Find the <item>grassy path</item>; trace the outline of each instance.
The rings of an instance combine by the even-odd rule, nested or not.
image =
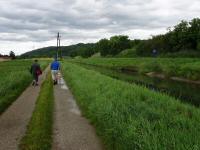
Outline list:
[[[20,140],[24,134],[25,133],[27,124],[31,117],[32,113],[34,109],[35,103],[38,96],[40,89],[40,87],[41,86],[35,87],[29,86],[13,104],[0,116],[0,149],[5,150],[16,150],[18,146],[18,144]],[[41,84],[44,81],[46,73],[47,70],[45,70],[39,81],[40,86]]]
[[[87,119],[83,118],[78,107],[70,91],[63,81],[63,85],[58,85],[54,87],[55,102],[54,123],[54,135],[53,150],[99,150],[103,149],[101,143],[96,135],[95,130],[90,124]]]
[[[20,143],[20,149],[23,150],[47,150],[51,149],[52,137],[53,116],[54,101],[53,90],[53,84],[52,82],[50,73],[49,72],[47,78],[45,81],[42,85],[40,93],[36,103],[35,109],[32,116],[27,129],[26,134],[23,138]]]

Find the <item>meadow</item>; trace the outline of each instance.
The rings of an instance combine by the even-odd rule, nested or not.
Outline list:
[[[143,74],[151,72],[161,73],[168,77],[174,76],[181,77],[192,80],[200,80],[200,59],[196,58],[92,58],[88,59],[73,59],[72,62],[77,62],[87,64],[100,66],[115,69],[121,69],[126,68],[131,69]]]
[[[12,61],[0,62],[0,114],[3,113],[8,106],[14,101],[15,101],[17,97],[21,94],[30,83],[32,81],[32,77],[30,73],[30,67],[33,61],[31,60],[16,60]],[[48,62],[46,59],[45,61],[40,61],[41,66],[43,70],[48,64]]]
[[[199,109],[189,105],[181,103],[178,99],[159,93],[148,90],[147,88],[117,80],[111,78],[94,71],[86,69],[80,66],[65,61],[62,68],[65,79],[69,85],[83,113],[91,122],[96,128],[98,135],[101,136],[107,149],[116,150],[130,150],[134,149],[141,150],[178,150],[176,149],[183,150],[188,149],[195,150],[200,149],[200,128],[199,124],[200,120],[200,113]],[[95,60],[82,60],[82,61],[96,64],[101,61]],[[100,62],[105,65],[106,64],[109,59],[103,59],[105,60]],[[115,65],[110,64],[111,68]],[[187,60],[192,62],[194,60]],[[129,64],[132,63],[131,59]]]

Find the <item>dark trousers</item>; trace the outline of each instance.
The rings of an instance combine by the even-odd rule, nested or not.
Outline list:
[[[38,81],[38,75],[37,74],[33,74],[33,78],[37,83]]]

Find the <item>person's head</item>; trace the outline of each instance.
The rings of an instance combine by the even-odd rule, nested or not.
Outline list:
[[[39,60],[35,59],[34,62],[37,63],[38,61]]]
[[[58,58],[54,57],[54,61],[57,61],[57,59]]]

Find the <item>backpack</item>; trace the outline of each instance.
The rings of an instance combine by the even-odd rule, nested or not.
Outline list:
[[[38,76],[42,74],[42,73],[41,69],[37,69],[36,73]]]

